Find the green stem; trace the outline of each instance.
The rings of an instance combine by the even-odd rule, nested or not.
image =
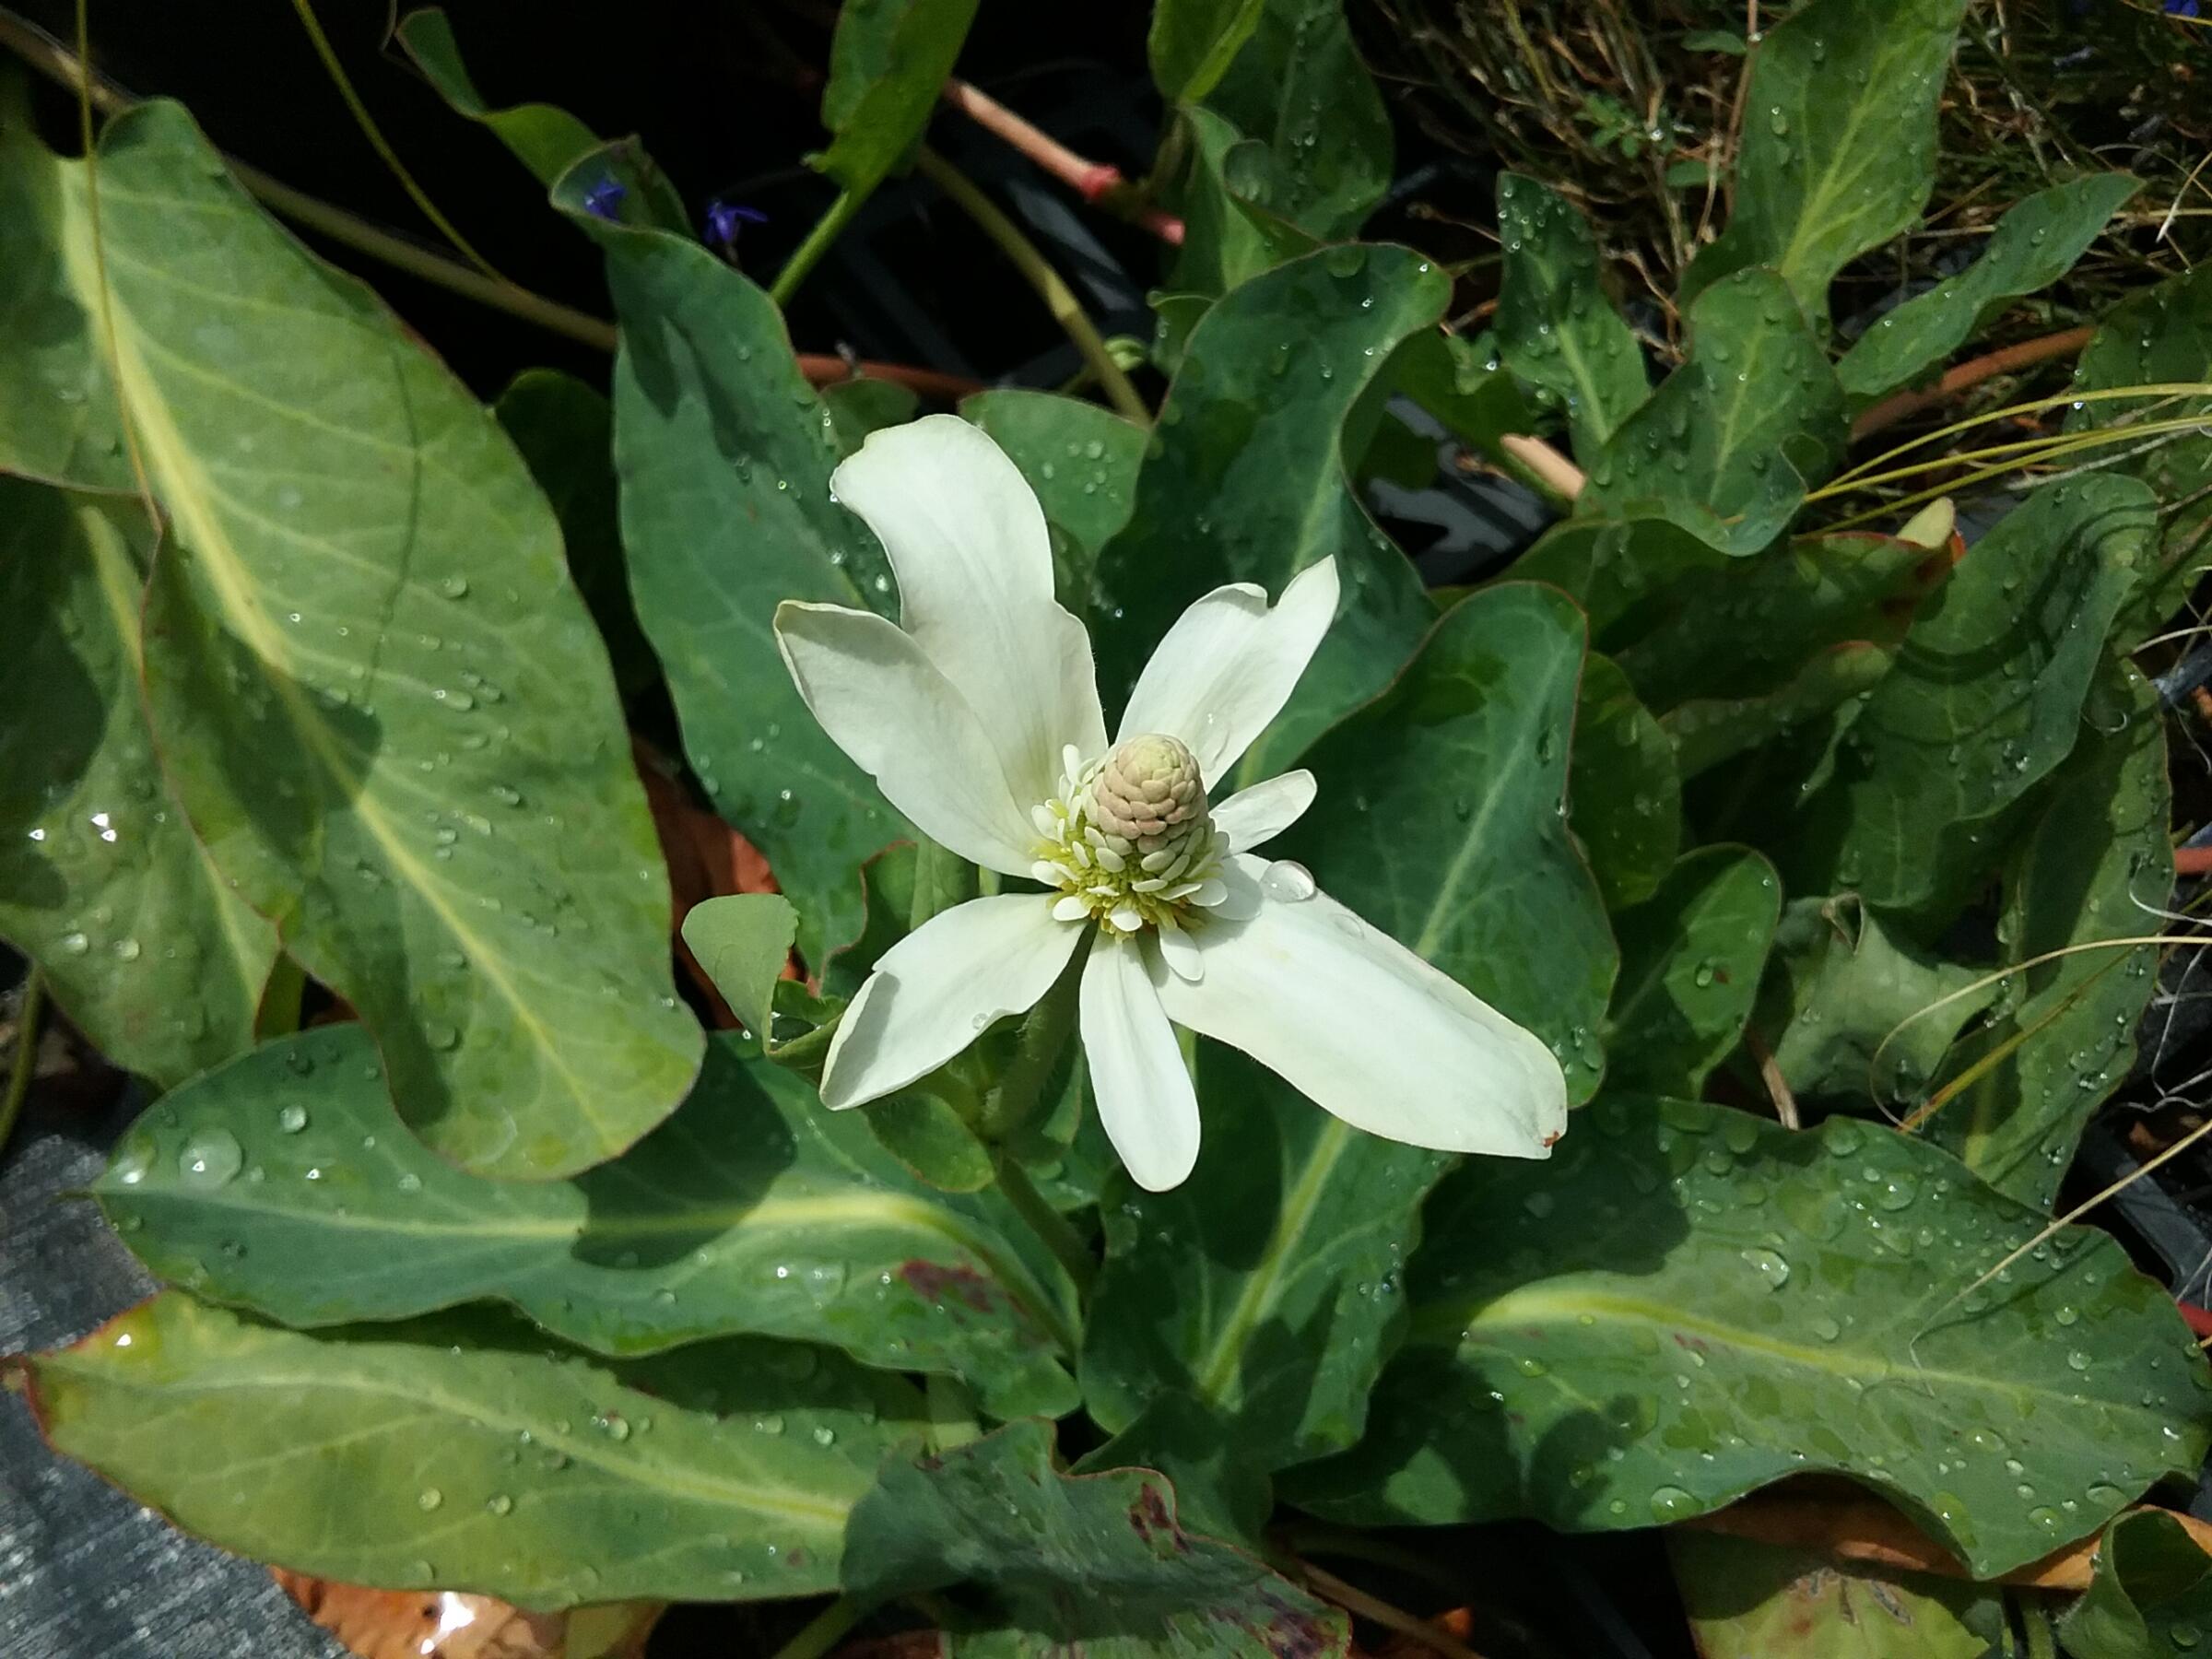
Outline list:
[[[314,51],[364,136],[425,218],[473,265],[492,280],[505,284],[506,279],[441,212],[404,164],[364,104],[320,25],[310,0],[294,0],[295,9]]]
[[[35,1074],[40,1019],[44,997],[44,979],[41,971],[32,964],[23,983],[17,1021],[16,1043],[5,1095],[0,1097],[0,1151],[4,1149],[13,1131]]]
[[[2028,1659],[2056,1659],[2056,1649],[2049,1622],[2041,1606],[2024,1594],[2017,1602],[2025,1635]]]
[[[1081,978],[1089,946],[1088,938],[1076,951],[1057,981],[1024,1018],[1012,1053],[986,1101],[977,1131],[986,1141],[1003,1142],[1037,1114],[1045,1089],[1076,1030]]]
[[[779,309],[787,307],[793,294],[845,229],[867,198],[867,194],[842,189],[825,214],[780,270],[769,292]]]
[[[613,324],[507,281],[496,279],[376,227],[346,211],[297,190],[231,157],[225,161],[242,186],[276,211],[330,240],[446,289],[600,349],[613,351],[617,335]],[[87,73],[80,58],[18,18],[0,9],[0,44],[58,84],[87,98],[101,112],[112,115],[136,100],[99,75]]]
[[[814,1618],[778,1650],[772,1659],[822,1659],[871,1609],[869,1604],[841,1595]]]
[[[304,971],[289,954],[279,955],[265,984],[254,1021],[254,1038],[264,1041],[294,1033],[300,1029],[301,1006],[305,982]]]
[[[1097,1273],[1097,1264],[1087,1243],[1041,1194],[1012,1154],[1001,1147],[994,1153],[997,1189],[1064,1265],[1081,1298],[1088,1299]]]
[[[1141,426],[1149,426],[1152,414],[1112,355],[1074,294],[1032,242],[973,182],[925,146],[917,152],[916,168],[970,216],[1038,293],[1076,347],[1118,412]]]

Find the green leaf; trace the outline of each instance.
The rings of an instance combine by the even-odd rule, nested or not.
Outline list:
[[[1896,307],[1871,325],[1837,364],[1837,374],[1847,394],[1856,402],[1870,402],[1904,384],[1968,342],[1994,306],[2056,283],[2100,232],[2113,213],[2140,188],[2139,182],[2125,173],[2100,173],[2056,185],[2025,197],[2001,218],[1981,256],[1963,272]]]
[[[957,1374],[1001,1415],[1067,1410],[1074,1392],[1055,1356],[1072,1350],[1073,1294],[1063,1273],[996,1194],[956,1200],[922,1189],[878,1150],[857,1116],[825,1112],[806,1084],[725,1041],[712,1046],[700,1086],[677,1117],[615,1162],[565,1182],[492,1182],[452,1169],[397,1131],[365,1032],[336,1026],[274,1042],[175,1091],[132,1131],[93,1191],[130,1243],[157,1272],[206,1296],[301,1327],[399,1319],[468,1302],[506,1301],[562,1339],[611,1355],[633,1355],[739,1332],[835,1345],[871,1367]]]
[[[841,458],[854,453],[872,431],[906,423],[914,418],[919,406],[919,395],[900,382],[859,376],[820,387],[818,394],[830,420],[834,441]]]
[[[1684,300],[1746,266],[1769,266],[1780,272],[1816,326],[1826,333],[1828,287],[1845,264],[1912,227],[1934,184],[1938,108],[1958,29],[1968,0],[1811,0],[1767,32],[1756,53],[1746,104],[1733,215],[1724,235],[1685,273]]]
[[[766,1045],[772,1045],[772,994],[791,954],[797,927],[797,912],[780,893],[753,893],[712,897],[692,907],[681,920],[681,936],[746,1030]]]
[[[1676,1527],[1664,1535],[1700,1659],[1994,1659],[2011,1653],[2002,1590],[1930,1574],[1871,1569],[1818,1551]]]
[[[1919,608],[1893,668],[1874,689],[1849,732],[1830,780],[1797,808],[1799,843],[1782,863],[1785,879],[1799,891],[1857,890],[1873,905],[1901,909],[1924,902],[1936,891],[1938,861],[1929,854],[1938,839],[1986,824],[2057,766],[2071,749],[2109,629],[2148,563],[2155,509],[2147,490],[2134,479],[2101,474],[2041,487],[2002,520]]]
[[[1771,270],[1743,271],[1712,286],[1690,309],[1691,354],[1616,431],[1594,465],[1583,512],[1614,518],[1661,515],[1721,551],[1736,556],[1759,551],[1783,532],[1801,503],[1807,485],[1830,471],[1845,440],[1844,403],[1825,353],[1787,289]]]
[[[1100,406],[1052,394],[1006,387],[973,394],[960,404],[961,416],[985,431],[1011,459],[1036,493],[1054,536],[1055,563],[1062,601],[1078,617],[1088,611],[1092,566],[1100,548],[1128,523],[1147,434],[1130,421]]]
[[[1930,1121],[1930,1135],[2002,1192],[2048,1210],[2088,1118],[2128,1073],[2136,1053],[2135,1030],[2152,996],[2156,947],[2086,949],[2032,968],[2004,983],[1992,1028],[1956,1054],[1958,1080],[1973,1079]],[[2171,797],[2157,693],[2132,667],[2109,663],[2088,701],[2077,747],[2053,777],[2050,799],[2007,871],[2005,911],[1999,924],[2006,966],[2074,947],[2157,933],[2172,877],[2167,833]]]
[[[1449,298],[1449,281],[1427,261],[1403,248],[1353,246],[1319,251],[1252,280],[1216,304],[1197,325],[1146,453],[1130,524],[1099,553],[1092,634],[1109,708],[1124,697],[1151,651],[1184,606],[1218,584],[1245,580],[1277,594],[1300,569],[1334,555],[1344,592],[1338,617],[1283,714],[1248,754],[1237,776],[1253,781],[1279,770],[1329,723],[1381,689],[1434,616],[1413,567],[1372,522],[1347,482],[1345,454],[1363,449],[1374,412],[1364,400],[1399,342],[1434,325]]]
[[[1893,653],[1871,642],[1853,641],[1833,646],[1814,656],[1794,677],[1776,689],[1745,698],[1693,700],[1679,704],[1660,718],[1674,746],[1679,772],[1685,784],[1743,753],[1772,745],[1802,727],[1808,727],[1870,689],[1888,672]]]
[[[1849,644],[1871,643],[1891,652],[1902,639],[1920,594],[1948,572],[1948,558],[1900,538],[1857,532],[1795,537],[1745,559],[1686,569],[1671,579],[1665,578],[1604,636],[1641,698],[1663,712],[1694,700],[1735,700],[1767,696],[1790,685],[1820,654]],[[1717,638],[1725,634],[1726,649],[1715,649]]]
[[[1670,741],[1652,713],[1639,701],[1619,667],[1610,659],[1592,653],[1585,663],[1574,721],[1570,772],[1570,827],[1594,874],[1608,910],[1618,910],[1650,897],[1666,876],[1678,852],[1681,830],[1680,782]]]
[[[566,1356],[524,1328],[463,1318],[303,1335],[266,1325],[168,1291],[119,1316],[76,1345],[18,1360],[48,1440],[185,1529],[229,1550],[318,1576],[381,1588],[462,1588],[542,1608],[626,1598],[738,1600],[818,1594],[835,1586],[845,1521],[886,1453],[918,1438],[920,1404],[911,1385],[797,1345],[732,1339],[618,1366]]]
[[[828,150],[811,159],[812,164],[851,194],[865,196],[900,165],[924,131],[975,16],[978,0],[843,0],[832,42],[830,72],[822,98],[822,122],[835,136]]]
[[[493,408],[559,520],[570,572],[592,613],[625,700],[642,694],[659,683],[660,668],[639,626],[629,595],[619,535],[617,487],[613,465],[611,412],[606,399],[592,387],[559,371],[533,368],[515,377]]]
[[[1611,1530],[1687,1519],[1786,1476],[1838,1471],[1899,1502],[1982,1578],[2013,1570],[2101,1524],[2159,1477],[2194,1473],[2205,1449],[2212,1376],[2167,1297],[2102,1233],[2061,1229],[1990,1286],[1965,1288],[2015,1249],[2043,1238],[2045,1218],[1983,1186],[1945,1153],[1843,1118],[1806,1134],[1706,1104],[1607,1096],[1577,1122],[1547,1164],[1467,1159],[1429,1199],[1426,1241],[1411,1269],[1412,1331],[1371,1402],[1368,1441],[1284,1482],[1299,1504],[1352,1524],[1454,1523],[1526,1514],[1562,1530]]]
[[[1179,196],[1186,234],[1176,255],[1168,286],[1174,290],[1217,298],[1260,274],[1314,249],[1316,238],[1268,206],[1288,194],[1274,157],[1260,140],[1244,137],[1231,123],[1211,111],[1191,106],[1181,112],[1191,132],[1191,167]]]
[[[1233,1542],[1258,1545],[1273,1506],[1268,1475],[1243,1454],[1243,1449],[1218,1413],[1183,1392],[1154,1393],[1126,1428],[1076,1463],[1073,1473],[1085,1475],[1138,1466],[1165,1475],[1174,1488],[1179,1520],[1199,1533]]]
[[[1393,173],[1393,141],[1389,116],[1374,81],[1357,52],[1346,22],[1343,0],[1262,0],[1252,31],[1204,102],[1241,133],[1264,143],[1274,159],[1277,188],[1265,206],[1316,238],[1332,241],[1353,236],[1388,188]]]
[[[1496,183],[1500,234],[1505,248],[1496,324],[1497,343],[1507,365],[1521,378],[1563,399],[1570,418],[1575,451],[1586,462],[1594,460],[1614,430],[1643,402],[1649,391],[1640,346],[1603,289],[1597,249],[1588,223],[1570,203],[1535,178],[1503,171]]]
[[[2059,1641],[2072,1659],[2161,1659],[2196,1647],[2212,1626],[2212,1559],[2177,1518],[2147,1509],[2115,1520],[2100,1541],[2091,1586],[2059,1621]]]
[[[2076,393],[2158,384],[2201,384],[2212,377],[2212,276],[2188,271],[2112,308],[2082,356],[2073,382]],[[2159,501],[2171,505],[2155,568],[2145,571],[2144,589],[2120,632],[2120,642],[2130,645],[2159,630],[2196,587],[2207,562],[2206,540],[2212,507],[2204,493],[2212,483],[2212,442],[2200,429],[2176,432],[2128,457],[2129,441],[2092,453],[2143,479]],[[2069,430],[2081,431],[2142,422],[2212,418],[2212,394],[2179,397],[2100,399],[2085,403],[2068,418]]]
[[[139,694],[141,665],[138,610],[153,535],[143,504],[126,498],[84,495],[0,478],[0,706],[15,712],[0,728],[0,931],[43,971],[57,1005],[109,1060],[166,1087],[252,1045],[255,1011],[279,952],[274,928],[232,894],[195,841],[156,762]]]
[[[1147,56],[1156,87],[1166,102],[1202,100],[1215,88],[1259,22],[1265,0],[1160,0],[1154,9],[1147,36]]]
[[[1350,1652],[1348,1621],[1237,1548],[1186,1532],[1177,1521],[1173,1490],[1157,1475],[1138,1468],[1069,1477],[1053,1469],[1049,1428],[1022,1422],[938,1456],[887,1464],[876,1487],[852,1512],[844,1569],[846,1594],[869,1603],[973,1583],[988,1591],[989,1612],[976,1621],[986,1638],[972,1643],[955,1638],[959,1652],[999,1659],[1036,1659],[1078,1652],[1090,1659],[1145,1659],[1168,1653],[1197,1659],[1342,1659]]]
[[[135,487],[119,414],[100,347],[89,227],[78,165],[47,152],[32,126],[26,76],[12,63],[0,71],[0,243],[8,253],[0,263],[0,314],[8,320],[6,348],[0,351],[0,470],[86,488],[127,490]]]
[[[1959,1031],[1996,996],[1995,984],[1971,991],[1981,972],[1926,954],[1895,935],[1876,916],[1847,896],[1834,900],[1801,899],[1789,902],[1775,939],[1772,974],[1762,996],[1759,1018],[1783,1076],[1794,1092],[1859,1106],[1874,1100],[1918,1104]]]
[[[1570,839],[1561,808],[1583,651],[1583,616],[1561,593],[1537,584],[1512,582],[1479,591],[1448,611],[1387,692],[1334,728],[1304,757],[1320,784],[1317,806],[1282,838],[1277,854],[1304,862],[1329,893],[1549,1042],[1565,1065],[1571,1100],[1586,1100],[1596,1087],[1604,1057],[1596,1037],[1618,963],[1597,884]]]
[[[1473,340],[1434,330],[1406,344],[1393,360],[1398,375],[1397,390],[1443,424],[1460,441],[1497,460],[1501,435],[1530,431],[1533,417],[1512,374],[1504,371],[1491,335]]]
[[[558,524],[497,425],[360,286],[316,263],[258,212],[179,107],[157,101],[112,121],[100,147],[102,229],[120,382],[149,480],[174,532],[155,556],[144,610],[147,702],[157,750],[215,867],[253,910],[276,919],[286,951],[356,1008],[375,1035],[404,1116],[438,1153],[488,1174],[546,1179],[615,1155],[673,1110],[696,1074],[701,1033],[671,993],[667,886],[605,655],[562,564]]]
[[[1708,1075],[1737,1044],[1751,1011],[1781,913],[1780,886],[1768,861],[1747,848],[1711,845],[1683,855],[1652,898],[1613,917],[1622,964],[1606,1029],[1611,1086],[1694,1099],[1701,1092]]]
[[[487,104],[467,71],[447,15],[439,7],[414,11],[399,20],[394,35],[436,91],[454,112],[488,128],[542,184],[549,188],[572,164],[601,147],[601,138],[566,111],[539,101],[496,109]],[[640,215],[643,220],[680,233],[687,229],[687,216],[680,197],[666,176],[647,163],[637,168],[624,182],[640,185],[633,198],[626,197],[621,211]]]
[[[1445,1156],[1366,1135],[1325,1112],[1240,1053],[1210,1043],[1200,1048],[1199,1086],[1206,1129],[1194,1175],[1169,1193],[1145,1193],[1120,1177],[1100,1206],[1107,1258],[1090,1309],[1080,1372],[1089,1414],[1111,1432],[1129,1430],[1163,1390],[1182,1391],[1215,1417],[1241,1467],[1267,1472],[1352,1444],[1363,1430],[1368,1393],[1404,1322],[1396,1279],[1419,1234],[1418,1199],[1450,1164]]]
[[[812,964],[861,928],[860,863],[905,831],[868,779],[820,732],[792,683],[771,637],[774,607],[787,598],[888,610],[893,582],[876,539],[830,497],[829,477],[841,457],[829,414],[800,372],[780,314],[762,289],[695,242],[667,233],[609,224],[582,212],[578,195],[601,163],[587,158],[560,182],[555,196],[603,246],[622,333],[612,393],[622,525],[638,618],[662,663],[682,728],[687,755],[719,813],[759,845],[800,912],[800,953]]]

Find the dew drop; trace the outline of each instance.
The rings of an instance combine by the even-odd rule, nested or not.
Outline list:
[[[277,1119],[279,1129],[288,1134],[299,1133],[304,1129],[309,1122],[305,1107],[296,1104],[288,1104],[279,1111]]]
[[[179,1152],[179,1171],[187,1182],[203,1187],[217,1187],[229,1182],[242,1168],[243,1159],[240,1142],[228,1131],[219,1127],[194,1132]]]

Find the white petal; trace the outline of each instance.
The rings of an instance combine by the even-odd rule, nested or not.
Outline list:
[[[982,431],[953,415],[937,415],[874,433],[831,477],[833,493],[869,525],[888,554],[900,589],[901,626],[974,709],[1001,756],[1007,782],[1028,804],[1055,794],[1064,747],[1073,745],[1087,760],[1106,747],[1089,641],[1081,623],[1055,602],[1049,531],[1035,495],[1015,465]]]
[[[1170,1020],[1163,1011],[1139,942],[1101,931],[1084,967],[1080,993],[1080,1028],[1092,1088],[1103,1128],[1132,1178],[1147,1190],[1163,1191],[1182,1183],[1194,1166],[1198,1151],[1200,1125],[1196,1097]]]
[[[1159,973],[1154,982],[1170,1019],[1245,1051],[1326,1110],[1369,1133],[1430,1148],[1504,1156],[1544,1157],[1567,1124],[1564,1074],[1546,1044],[1346,908],[1319,893],[1294,903],[1268,898],[1247,923],[1208,924],[1198,936],[1206,972],[1196,984]],[[1239,857],[1237,865],[1265,867],[1257,858]]]
[[[887,799],[928,836],[969,860],[1008,875],[1028,875],[1036,834],[1025,806],[1009,789],[997,757],[967,702],[901,629],[880,617],[839,606],[785,602],[777,608],[774,625],[779,648],[806,703],[831,739],[875,781]]]
[[[1247,853],[1287,830],[1312,806],[1316,794],[1316,782],[1309,770],[1288,771],[1241,791],[1210,809],[1216,827],[1228,834],[1233,850]]]
[[[1048,898],[1034,893],[977,898],[938,914],[887,951],[843,1015],[831,1041],[819,1094],[825,1105],[838,1110],[881,1098],[926,1075],[966,1048],[995,1019],[1028,1009],[1052,986],[1082,936],[1082,927],[1053,921]]]
[[[1260,588],[1234,583],[1204,595],[1184,611],[1157,647],[1130,698],[1120,728],[1120,740],[1152,732],[1178,737],[1193,750],[1209,790],[1230,770],[1283,707],[1335,615],[1339,587],[1332,556],[1294,576],[1272,610]]]
[[[1178,977],[1194,982],[1203,976],[1203,956],[1195,941],[1186,930],[1162,926],[1157,936],[1158,948],[1164,962]]]
[[[1218,874],[1209,884],[1219,890],[1218,897],[1203,890],[1194,896],[1194,901],[1206,909],[1209,917],[1221,921],[1247,922],[1257,913],[1264,900],[1257,872],[1267,867],[1266,861],[1254,857],[1232,856],[1220,866]]]

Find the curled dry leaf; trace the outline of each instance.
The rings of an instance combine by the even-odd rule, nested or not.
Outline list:
[[[587,1609],[580,1613],[529,1614],[491,1597],[453,1592],[383,1591],[340,1583],[273,1567],[271,1575],[317,1625],[334,1634],[358,1659],[641,1659],[646,1640],[662,1609],[658,1604],[638,1604]]]

